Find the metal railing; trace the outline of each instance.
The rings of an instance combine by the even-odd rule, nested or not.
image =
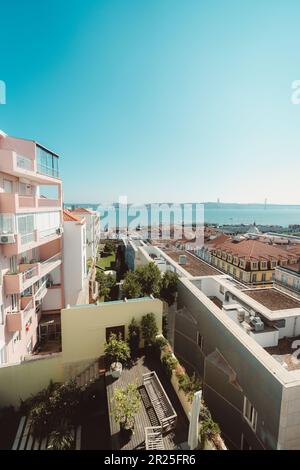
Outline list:
[[[47,290],[47,289],[46,285],[48,281],[46,281],[48,280],[44,281],[35,294],[35,298],[36,300],[40,300],[40,299]]]
[[[24,284],[27,280],[28,280],[32,278],[38,274],[38,270],[37,266],[34,266],[34,267],[27,270],[22,273],[22,280]]]
[[[61,260],[61,252],[59,252],[57,253],[51,257],[41,262],[42,267],[43,266],[45,266],[49,263],[56,261]]]
[[[33,300],[30,300],[23,310],[23,318],[26,319],[28,315],[33,308]]]
[[[45,238],[49,236],[54,235],[56,234],[58,229],[60,228],[58,227],[54,227],[56,228],[51,228],[39,231],[39,234],[40,238]]]

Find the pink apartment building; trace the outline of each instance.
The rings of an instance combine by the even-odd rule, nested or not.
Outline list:
[[[12,137],[0,132],[0,309],[0,364],[18,362],[31,353],[37,343],[39,331],[38,326],[43,313],[49,314],[59,312],[64,303],[62,254],[62,185],[59,175],[59,156],[34,141]]]

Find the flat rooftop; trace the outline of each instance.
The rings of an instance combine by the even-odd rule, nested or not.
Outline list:
[[[263,289],[258,289],[248,290],[244,291],[244,293],[267,308],[272,311],[291,309],[300,308],[300,301],[276,289],[272,288],[267,288]]]
[[[273,347],[268,347],[264,349],[288,371],[295,370],[300,370],[300,363],[299,356],[294,355],[298,347],[292,349],[293,342],[300,339],[300,336],[292,338],[283,338],[278,341],[278,345]]]
[[[162,247],[163,251],[171,258],[178,263],[180,255],[186,255],[186,264],[179,265],[193,276],[205,276],[220,275],[224,273],[222,273],[208,264],[187,252],[186,251],[174,248],[170,248]]]

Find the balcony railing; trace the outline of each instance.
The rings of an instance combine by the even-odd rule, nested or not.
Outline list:
[[[34,267],[27,270],[23,272],[22,276],[22,280],[24,284],[27,280],[28,280],[38,275],[38,268],[39,267],[35,266]]]
[[[33,299],[31,300],[30,300],[23,310],[23,319],[25,320],[30,312],[33,308],[34,307],[33,303]]]
[[[40,300],[44,295],[47,291],[47,287],[46,286],[48,281],[47,280],[42,283],[42,284],[38,289],[35,294],[35,298],[36,300]]]
[[[33,171],[34,169],[33,162],[30,158],[19,155],[17,155],[16,158],[16,162],[18,167],[29,171]]]

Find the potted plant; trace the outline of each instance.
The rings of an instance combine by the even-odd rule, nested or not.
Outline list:
[[[120,424],[120,428],[121,432],[126,433],[126,432],[133,433],[135,422],[135,416],[139,410],[141,401],[140,395],[137,388],[137,385],[133,383],[129,383],[126,388],[117,388],[114,393],[114,396],[112,400],[113,404],[113,413],[115,421]]]
[[[130,349],[126,341],[122,340],[122,335],[120,334],[118,338],[116,334],[111,334],[108,342],[105,343],[104,349],[105,355],[111,363],[110,368],[111,373],[112,377],[116,378],[120,377],[122,370],[122,363],[127,362],[130,358]]]

